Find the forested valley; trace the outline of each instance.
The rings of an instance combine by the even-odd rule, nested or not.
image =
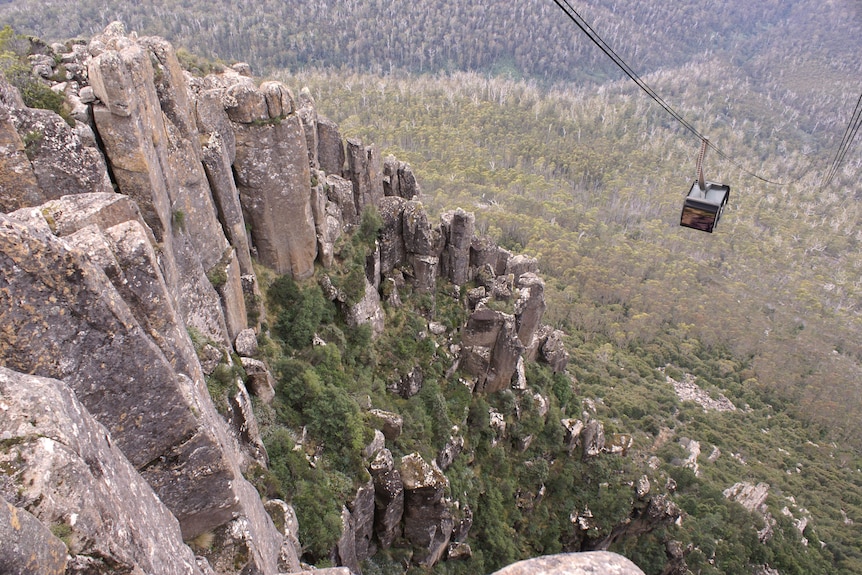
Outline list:
[[[422,202],[435,215],[459,206],[476,214],[478,230],[509,249],[536,257],[546,284],[547,322],[567,333],[572,389],[541,368],[527,374],[532,387],[552,391],[554,413],[593,408],[610,436],[633,438],[627,459],[604,458],[594,467],[551,459],[552,426],[526,419],[517,434],[542,437],[532,449],[495,454],[478,448],[481,433],[470,439],[484,476],[464,464],[455,465],[452,490],[461,489],[478,507],[474,563],[443,563],[438,572],[486,572],[518,558],[563,550],[571,512],[588,506],[606,533],[624,511],[617,477],[674,479],[675,500],[687,514],[680,525],[611,546],[653,575],[665,568],[664,542],[670,538],[692,546],[686,560],[693,573],[752,573],[753,566],[769,566],[781,573],[862,573],[862,431],[856,423],[862,410],[862,300],[860,147],[853,148],[831,186],[821,186],[861,90],[862,7],[850,1],[681,3],[588,1],[576,7],[656,92],[723,152],[706,154],[706,179],[731,185],[730,203],[713,235],[678,226],[682,200],[694,180],[699,141],[614,67],[549,1],[465,3],[352,2],[116,2],[0,2],[0,21],[50,40],[90,34],[116,18],[141,34],[162,34],[184,50],[184,65],[194,73],[239,60],[251,63],[255,72],[310,91],[318,109],[345,132],[410,163],[422,188]],[[509,416],[516,410],[507,394],[482,399],[478,407],[448,388],[442,378],[413,408],[392,399],[417,422],[398,447],[422,450],[422,432],[435,433],[432,444],[444,442],[449,421],[436,422],[433,413],[494,408]],[[768,516],[748,512],[722,492],[740,481],[769,484]],[[733,410],[709,411],[676,395],[672,383],[692,379],[714,400],[730,400]],[[548,499],[527,510],[508,501],[547,485]],[[283,364],[316,381],[331,362],[316,359],[314,377],[303,362]],[[366,566],[371,573],[397,573],[397,555]],[[365,359],[346,342],[343,355],[359,372]],[[704,451],[694,467],[685,464],[692,440]],[[278,460],[278,425],[274,425],[267,448]],[[305,511],[307,519],[331,517],[333,509]],[[308,488],[296,498],[319,501],[320,490]],[[375,352],[384,368],[388,338]],[[398,315],[394,322],[406,331],[412,319]],[[318,525],[309,535],[331,531],[331,525]],[[765,542],[760,533],[770,525],[774,533]],[[321,481],[308,474],[297,485]]]

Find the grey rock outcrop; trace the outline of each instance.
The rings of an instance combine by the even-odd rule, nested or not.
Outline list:
[[[401,533],[401,521],[404,510],[404,487],[400,471],[396,467],[391,452],[384,448],[377,453],[369,468],[373,481],[375,493],[375,517],[374,528],[377,539],[383,549],[388,549]]]
[[[407,200],[411,200],[419,196],[421,191],[411,167],[408,163],[399,161],[391,155],[385,158],[383,166],[383,188],[385,196],[395,196],[403,198]]]
[[[643,575],[643,571],[632,562],[621,555],[605,551],[595,551],[591,552],[551,555],[518,562],[497,571],[491,575],[587,575],[597,573],[605,575]]]
[[[237,102],[236,106],[228,109],[236,137],[236,156],[234,168],[242,205],[260,261],[280,274],[287,273],[298,279],[309,277],[313,271],[313,264],[317,254],[317,238],[311,204],[311,178],[304,131],[301,120],[293,110],[292,97],[286,87],[270,85],[266,94],[253,88],[239,83],[233,93],[229,90],[225,97]]]
[[[67,546],[52,533],[49,528],[26,510],[9,504],[4,498],[0,497],[0,572],[10,575],[61,575],[65,573],[67,562]]]
[[[383,224],[379,234],[380,258],[380,274],[386,276],[398,266],[403,264],[406,260],[406,253],[402,218],[406,201],[399,197],[385,197],[380,200],[378,207]]]
[[[405,494],[404,534],[414,548],[413,562],[423,567],[431,567],[443,558],[449,544],[454,523],[449,502],[443,497],[449,481],[435,463],[427,464],[417,452],[402,458],[400,468]]]
[[[222,257],[227,247],[201,161],[198,143],[199,137],[186,93],[187,88],[171,45],[161,40],[138,41],[125,35],[123,27],[115,23],[90,42],[91,59],[88,63],[89,82],[98,101],[92,104],[94,121],[104,146],[112,173],[120,191],[136,202],[146,223],[163,247],[165,280],[186,323],[218,341],[230,341],[219,306],[209,305],[220,300],[205,275]]]
[[[326,174],[341,176],[345,166],[345,155],[344,146],[338,125],[334,122],[318,114],[316,126],[317,127],[318,159],[319,166]]]
[[[342,510],[342,534],[336,546],[335,557],[337,564],[349,567],[353,573],[361,573],[360,564],[372,554],[375,550],[371,542],[374,531],[375,505],[375,488],[372,479],[366,484],[361,486],[354,497]]]
[[[515,314],[517,321],[518,336],[526,349],[526,354],[535,357],[535,352],[541,344],[541,340],[537,335],[546,307],[544,296],[544,281],[534,273],[525,273],[517,278],[516,286],[520,291],[520,295],[515,304]]]
[[[603,424],[598,419],[591,419],[585,423],[581,433],[581,441],[583,448],[583,457],[585,460],[589,458],[598,456],[603,450],[605,446],[605,437]]]
[[[93,419],[65,384],[57,380],[27,375],[0,368],[0,398],[5,414],[0,423],[0,436],[12,446],[0,453],[3,468],[13,471],[6,474],[0,489],[7,500],[31,512],[44,526],[54,526],[54,532],[63,533],[68,551],[74,563],[89,563],[88,573],[144,572],[198,575],[199,571],[191,551],[183,542],[179,524],[113,442],[107,430]],[[46,546],[37,552],[55,554],[58,548],[49,539]]]
[[[241,363],[248,376],[247,383],[249,391],[265,403],[270,403],[276,394],[274,390],[275,384],[274,379],[265,363],[257,359],[246,357],[241,357]]]
[[[27,147],[12,121],[12,111],[23,109],[25,105],[18,91],[9,84],[4,77],[0,77],[0,153],[0,203],[0,211],[7,212],[21,208],[40,204],[46,199],[39,187],[34,171],[27,155]],[[27,139],[33,138],[39,135],[33,134]]]
[[[360,140],[352,138],[347,140],[347,168],[344,176],[353,183],[354,200],[357,213],[361,213],[366,206],[376,205],[384,195],[383,188],[383,180],[377,148],[373,145],[365,146]]]
[[[0,216],[0,263],[6,281],[0,293],[3,323],[10,331],[0,341],[0,356],[9,368],[64,380],[76,393],[83,405],[109,430],[115,443],[140,471],[161,499],[180,521],[184,536],[191,537],[239,516],[248,517],[255,533],[255,552],[246,556],[266,573],[276,572],[274,565],[282,540],[272,529],[253,486],[244,481],[237,466],[241,460],[207,394],[199,364],[188,360],[186,354],[176,354],[173,364],[149,335],[104,272],[45,229],[26,228],[5,216]],[[187,349],[191,345],[187,337],[178,339]],[[29,302],[27,306],[11,305],[10,301]],[[180,326],[183,321],[175,317],[170,324]],[[187,373],[176,371],[184,361]]]
[[[396,440],[401,435],[403,426],[403,417],[396,413],[378,409],[373,409],[368,412],[372,419],[372,423],[377,425],[387,440],[392,441]]]
[[[493,393],[509,386],[524,348],[517,335],[515,317],[486,307],[477,310],[470,316],[462,334],[462,351],[461,366],[465,373],[476,377],[476,392]]]
[[[470,262],[470,252],[475,226],[475,215],[459,208],[453,212],[447,212],[442,217],[442,234],[446,242],[444,250],[441,256],[441,274],[455,285],[463,285],[469,280]]]
[[[99,150],[83,141],[78,133],[61,118],[52,112],[25,108],[8,110],[12,124],[19,135],[28,140],[24,150],[30,161],[42,199],[37,204],[63,195],[94,192],[108,192],[112,191],[104,158]]]

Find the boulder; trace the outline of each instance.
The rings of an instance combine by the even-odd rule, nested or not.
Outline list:
[[[9,116],[9,110],[5,108],[4,92],[11,91],[20,99],[16,90],[7,84],[5,78],[0,77],[0,212],[9,212],[22,208],[41,204],[46,199],[39,186],[33,168],[27,155],[29,146],[33,146],[38,134],[27,135],[27,145],[18,133]],[[22,101],[19,106],[24,106]]]
[[[247,357],[255,357],[258,353],[258,343],[256,334],[254,330],[250,328],[248,328],[241,331],[237,336],[235,340],[234,347],[236,351],[240,356]]]
[[[372,424],[376,424],[381,429],[384,436],[387,440],[392,441],[396,440],[402,434],[403,418],[399,414],[378,409],[371,409],[368,414],[372,417]]]
[[[605,437],[603,424],[598,419],[591,419],[585,423],[581,433],[581,443],[583,447],[583,459],[587,459],[591,457],[596,457],[604,450],[605,444]]]
[[[421,367],[416,366],[405,375],[387,385],[389,391],[398,395],[405,399],[409,399],[420,391],[424,382],[424,376]]]
[[[441,470],[445,471],[451,466],[463,450],[465,442],[464,437],[457,433],[457,428],[454,429],[455,433],[451,435],[445,446],[441,449],[436,458],[436,461]]]
[[[591,551],[593,552],[561,554],[540,557],[518,562],[497,571],[493,575],[588,575],[596,573],[619,575],[644,575],[643,571],[628,559],[615,553],[604,551]]]
[[[560,330],[553,330],[541,346],[541,356],[551,367],[554,373],[560,373],[564,371],[567,365],[569,358],[569,354],[566,349],[563,339],[565,333]]]
[[[283,533],[285,540],[285,545],[290,546],[290,550],[285,549],[281,556],[287,555],[298,556],[302,555],[302,548],[298,539],[299,525],[295,510],[291,505],[279,499],[268,499],[265,504],[265,508],[269,514],[279,531]],[[289,564],[280,560],[280,571],[285,572],[290,568]]]
[[[275,381],[266,365],[262,361],[248,357],[240,357],[241,363],[247,374],[247,385],[250,392],[265,403],[269,403],[274,399],[275,393],[274,389],[275,385]]]
[[[570,454],[580,445],[581,439],[581,433],[584,428],[583,420],[567,418],[560,421],[565,430],[564,442],[567,450]]]
[[[30,162],[40,193],[41,201],[30,203],[30,207],[62,195],[95,192],[113,192],[104,158],[98,148],[87,145],[78,132],[54,112],[24,108],[8,110],[11,124],[26,144],[23,149]],[[22,159],[15,153],[10,160],[14,161]],[[23,175],[29,173],[23,169]]]
[[[507,260],[505,274],[507,275],[511,274],[514,278],[519,278],[522,274],[527,273],[539,274],[538,262],[535,258],[521,254],[516,254]]]
[[[346,315],[347,324],[352,326],[367,325],[371,327],[373,337],[376,337],[383,333],[385,326],[385,316],[378,291],[366,278],[365,283],[365,290],[363,298],[357,303],[348,307]]]

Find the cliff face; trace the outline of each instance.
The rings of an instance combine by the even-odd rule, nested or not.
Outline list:
[[[453,347],[455,363],[478,394],[520,385],[524,360],[543,359],[562,372],[568,359],[559,333],[542,324],[544,287],[534,260],[514,255],[475,235],[473,215],[456,209],[433,225],[419,200],[420,189],[409,166],[353,139],[343,142],[336,125],[316,113],[310,94],[295,95],[278,81],[257,85],[242,66],[199,79],[182,72],[172,47],[160,38],[139,38],[113,23],[103,34],[58,55],[69,81],[54,86],[71,104],[74,129],[53,113],[28,109],[11,86],[0,82],[0,357],[0,411],[0,566],[5,572],[82,573],[286,573],[300,571],[298,535],[292,508],[281,501],[264,502],[243,474],[267,463],[248,392],[271,402],[273,390],[267,366],[254,358],[260,324],[260,294],[252,261],[300,280],[332,265],[335,241],[358,224],[363,211],[374,205],[384,222],[373,257],[366,262],[364,298],[351,303],[333,287],[330,294],[350,322],[370,324],[376,334],[384,329],[381,294],[407,280],[418,293],[434,291],[439,278],[460,286],[475,280],[461,346]],[[398,415],[381,412],[385,430],[366,451],[371,479],[343,510],[343,534],[332,557],[355,572],[377,545],[385,548],[402,535],[413,546],[415,563],[428,567],[445,557],[465,554],[471,514],[454,515],[444,472],[465,443],[456,434],[434,463],[410,454],[397,463],[384,444],[401,433]],[[234,381],[227,406],[217,412],[204,376],[239,359],[250,378]],[[406,398],[422,386],[421,369],[414,369],[392,390]]]

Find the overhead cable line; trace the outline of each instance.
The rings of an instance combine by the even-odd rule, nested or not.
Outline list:
[[[821,184],[821,191],[829,186],[833,179],[837,174],[844,159],[847,153],[852,146],[854,140],[862,124],[862,95],[860,95],[837,152],[829,169]]]
[[[556,4],[581,31],[606,55],[633,81],[653,100],[684,127],[717,153],[722,158],[750,176],[769,184],[782,186],[799,181],[801,177],[789,182],[780,182],[769,179],[747,169],[724,152],[709,140],[688,121],[668,104],[618,55],[580,15],[573,7],[568,0],[553,0]]]

